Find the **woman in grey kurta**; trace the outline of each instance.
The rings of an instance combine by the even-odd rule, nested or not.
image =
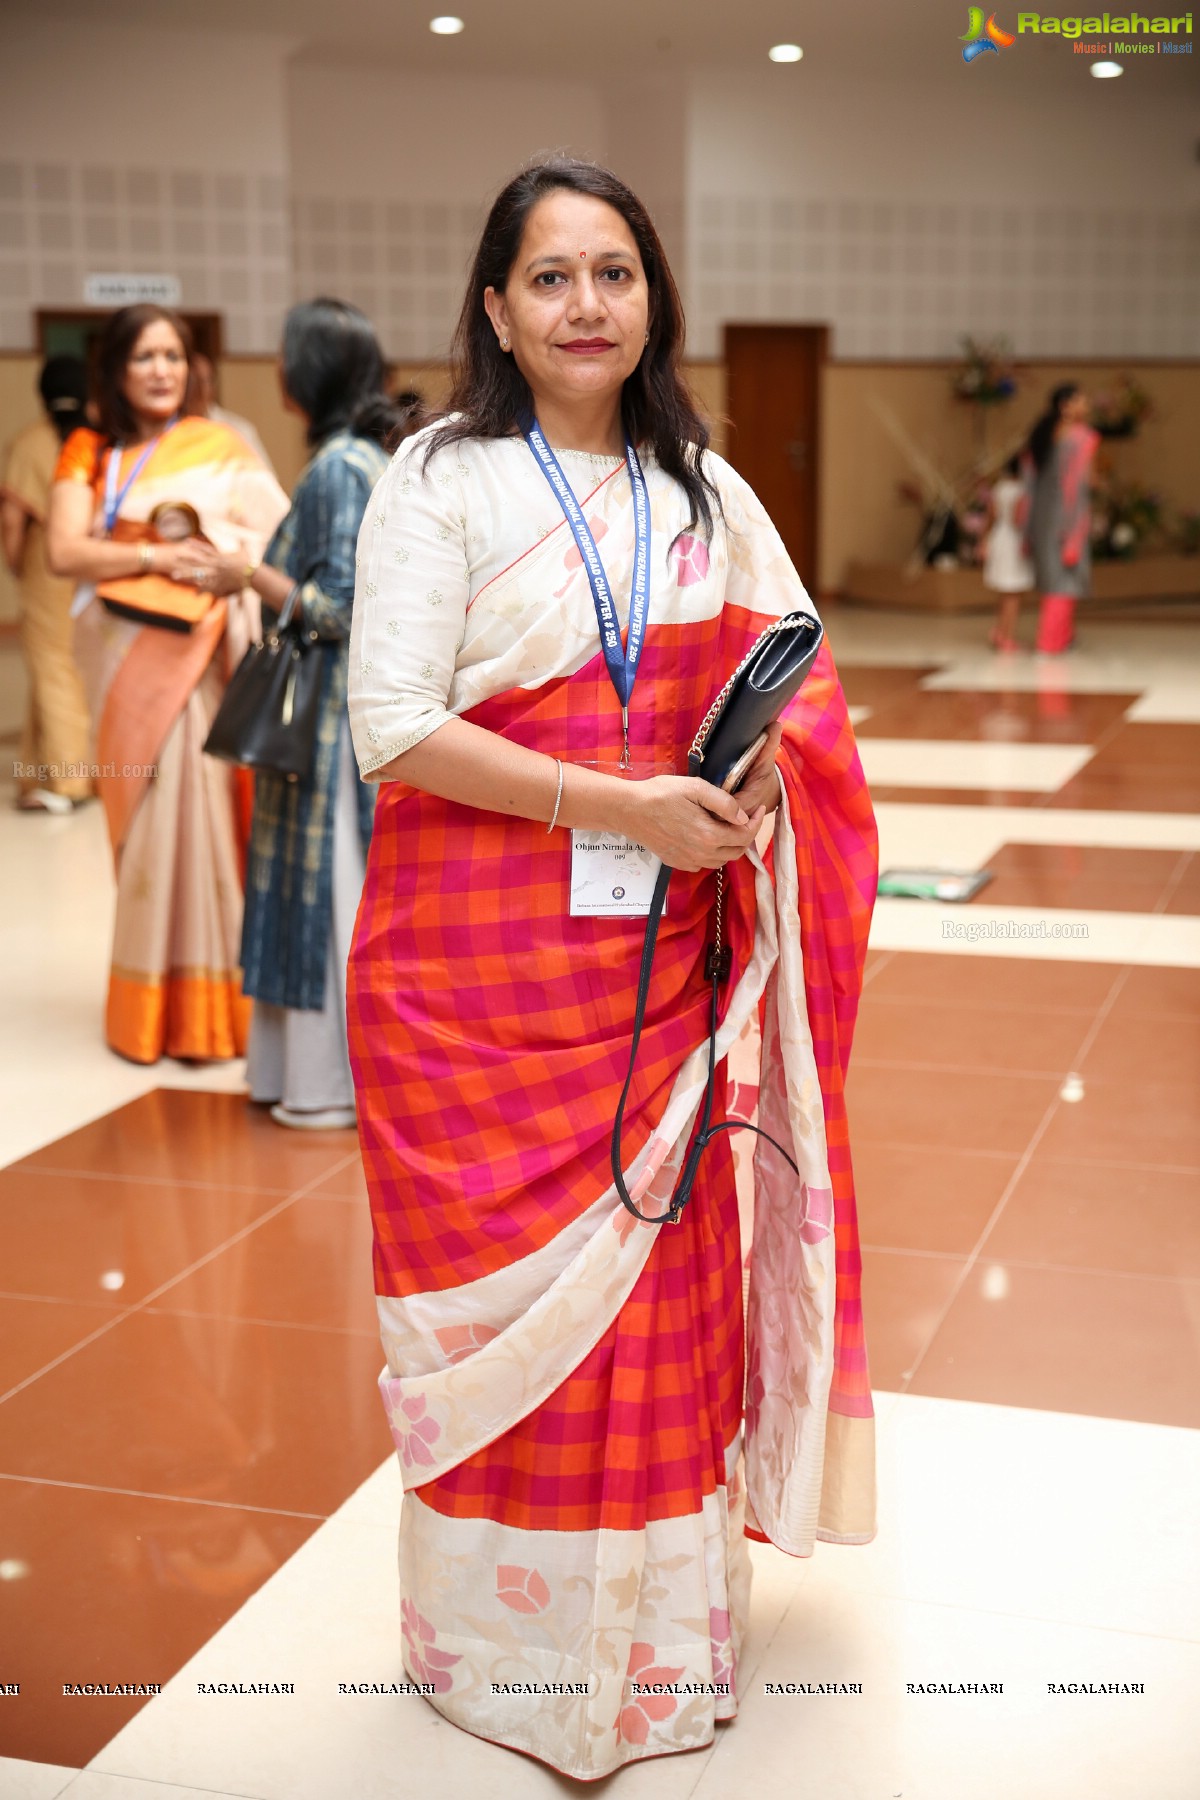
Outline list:
[[[293,613],[323,658],[315,765],[310,781],[296,783],[271,774],[257,775],[242,944],[244,991],[256,1000],[247,1059],[251,1100],[272,1103],[272,1117],[281,1125],[320,1129],[354,1126],[355,1115],[345,1027],[345,971],[370,838],[373,795],[359,779],[349,733],[346,694],[357,536],[373,487],[389,463],[382,442],[401,435],[405,417],[385,395],[383,358],[369,321],[353,307],[322,298],[293,308],[285,324],[281,374],[289,403],[305,418],[314,454],[297,482],[291,509],[268,546],[263,563],[276,574],[275,610],[294,592]]]
[[[1073,383],[1054,388],[1046,412],[1032,430],[1029,448],[1029,472],[1032,489],[1026,537],[1042,598],[1036,644],[1038,651],[1054,654],[1067,650],[1073,641],[1075,604],[1090,591],[1091,469],[1099,436],[1086,422],[1089,408],[1088,397]]]

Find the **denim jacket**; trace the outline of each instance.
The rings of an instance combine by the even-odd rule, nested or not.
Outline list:
[[[376,443],[342,431],[325,440],[301,474],[290,509],[266,549],[264,560],[299,584],[295,616],[324,659],[314,772],[305,784],[258,773],[247,874],[242,945],[243,992],[259,1000],[300,1011],[324,1008],[326,958],[332,914],[333,822],[346,704],[348,659],[358,533],[371,491],[388,465],[387,455]],[[358,781],[358,817],[364,848],[370,841],[374,792]]]

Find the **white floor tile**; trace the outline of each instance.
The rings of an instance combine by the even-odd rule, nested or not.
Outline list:
[[[80,1773],[74,1768],[0,1756],[0,1800],[56,1800]]]
[[[1195,1692],[1200,1676],[1200,1646],[895,1599],[848,1587],[819,1571],[798,1595],[742,1706],[737,1724],[723,1733],[695,1793],[695,1800],[719,1800],[752,1793],[756,1800],[1083,1800],[1196,1800]],[[779,1696],[762,1691],[765,1682],[863,1683],[862,1695]],[[1144,1682],[1142,1695],[1049,1695],[1049,1682]],[[1003,1683],[1003,1694],[907,1694],[906,1683]]]
[[[1030,907],[990,907],[977,901],[966,907],[912,899],[879,898],[873,915],[869,941],[871,949],[951,954],[1018,957],[1044,960],[1189,967],[1200,967],[1200,919],[1193,917]]]
[[[93,1769],[80,1773],[65,1793],[62,1800],[254,1800],[243,1788],[220,1794],[214,1790],[194,1788],[105,1774]]]
[[[1200,1564],[1195,1553],[1195,1494],[1200,1491],[1200,1431],[901,1394],[877,1445],[881,1529],[872,1544],[832,1557],[817,1555],[817,1568],[847,1586],[907,1599],[1200,1643]]]
[[[1181,813],[1147,813],[1083,809],[1053,809],[897,802],[880,802],[875,809],[880,832],[881,867],[939,867],[971,869],[983,866],[1001,845],[1009,842],[1189,851],[1200,849],[1200,815]]]
[[[869,784],[888,786],[1027,791],[1053,794],[1084,766],[1094,753],[1091,745],[999,743],[901,738],[863,737],[857,746]]]

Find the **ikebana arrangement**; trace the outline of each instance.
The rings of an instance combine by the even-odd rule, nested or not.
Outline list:
[[[963,362],[951,372],[951,390],[958,399],[981,406],[995,405],[1012,398],[1017,391],[1018,383],[1010,346],[1004,337],[985,342],[965,335],[960,341],[963,349]]]
[[[1149,394],[1129,374],[1121,374],[1111,391],[1102,392],[1093,399],[1091,411],[1091,422],[1102,437],[1109,439],[1132,438],[1144,422],[1153,416],[1153,406]]]

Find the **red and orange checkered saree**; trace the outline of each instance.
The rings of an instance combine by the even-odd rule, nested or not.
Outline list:
[[[873,814],[832,660],[825,652],[787,716],[782,773],[786,797],[767,854],[751,853],[727,871],[726,926],[735,957],[719,1034],[721,1118],[730,1045],[761,1041],[759,1081],[737,1088],[771,1134],[794,1148],[800,1179],[768,1144],[744,1156],[753,1239],[743,1246],[730,1135],[714,1140],[680,1224],[642,1226],[616,1200],[609,1167],[610,1127],[627,1066],[643,920],[568,916],[570,834],[387,783],[381,789],[349,980],[349,1022],[387,1367],[380,1380],[406,1486],[400,1548],[404,1665],[452,1722],[587,1779],[633,1759],[702,1746],[737,1709],[737,1660],[750,1591],[746,1533],[807,1556],[816,1537],[861,1544],[874,1534],[873,1422],[859,1298],[860,1263],[843,1090],[877,867]],[[657,561],[650,624],[630,718],[633,758],[685,770],[687,745],[717,688],[770,619],[806,600],[776,537],[743,486],[727,496],[738,527],[706,545],[688,536]],[[695,1121],[707,1066],[708,986],[703,977],[715,877],[676,874],[662,927],[626,1134],[627,1173],[646,1210],[666,1204]],[[478,696],[461,716],[550,756],[617,762],[619,712],[599,647],[575,670]],[[592,602],[561,531],[548,534],[470,603],[544,633]],[[629,594],[629,484],[617,474],[585,503],[617,593]],[[655,544],[671,542],[671,485],[658,471],[653,486]]]

